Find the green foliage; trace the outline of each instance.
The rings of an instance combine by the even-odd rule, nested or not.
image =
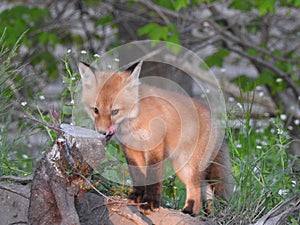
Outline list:
[[[229,7],[234,9],[239,10],[246,12],[248,12],[252,10],[254,8],[258,10],[260,16],[262,16],[269,13],[274,13],[278,4],[281,4],[281,6],[285,6],[296,7],[296,8],[300,6],[300,1],[298,0],[279,1],[277,0],[246,0],[244,1],[234,0],[230,3]]]
[[[253,6],[257,8],[259,12],[260,15],[264,15],[268,13],[274,13],[275,11],[275,7],[277,0],[254,0],[253,2]]]
[[[243,75],[241,75],[231,80],[231,82],[235,83],[239,84],[238,85],[242,90],[242,91],[246,92],[251,91],[256,87],[257,83],[256,84],[256,79],[248,77],[249,76]]]
[[[227,50],[225,49],[221,49],[211,55],[207,57],[206,56],[205,62],[208,67],[216,66],[221,67],[222,67],[225,56],[226,57],[231,53]]]
[[[0,33],[3,33],[5,29],[7,34],[6,41],[6,46],[13,46],[17,41],[20,36],[29,29],[35,30],[38,27],[34,27],[50,15],[46,8],[29,8],[25,6],[19,5],[21,6],[16,6],[6,10],[0,13]],[[34,39],[28,35],[28,33],[24,38],[22,43],[29,47],[33,44],[36,44]]]
[[[22,134],[22,131],[25,129],[24,124],[15,132],[13,137],[11,137],[10,133],[10,127],[14,121],[13,120],[13,113],[15,106],[11,103],[16,97],[15,92],[19,91],[22,81],[17,76],[19,69],[18,67],[12,64],[12,62],[16,56],[20,41],[19,37],[11,48],[6,47],[6,32],[3,32],[0,41],[0,64],[1,62],[0,71],[0,176],[3,175],[10,174],[22,176],[31,173],[31,160],[28,156],[27,152],[22,148],[26,135]],[[13,150],[18,146],[19,151],[16,154]]]
[[[181,48],[180,44],[179,35],[176,27],[171,22],[169,25],[165,26],[161,26],[156,23],[149,23],[143,27],[139,29],[138,28],[137,34],[140,36],[146,35],[147,36],[152,40],[153,40],[155,44],[155,40],[160,40],[173,43],[178,44],[177,46],[173,45],[166,45],[168,46],[165,46],[170,48],[174,54],[178,54],[180,52]]]
[[[161,6],[165,7],[165,8],[173,10],[178,11],[181,9],[188,8],[186,7],[190,4],[190,0],[178,0],[170,1],[158,0],[154,0],[154,3]]]
[[[234,0],[230,3],[229,7],[235,9],[236,9],[247,12],[251,10],[252,6],[251,2],[247,0],[243,1],[238,0]]]
[[[239,121],[240,125],[239,130],[234,126],[228,127],[227,132],[229,146],[231,150],[233,166],[233,170],[236,186],[235,193],[230,203],[231,209],[239,215],[248,215],[244,223],[250,223],[254,221],[258,213],[263,216],[278,203],[287,199],[296,194],[299,194],[299,188],[295,187],[299,184],[300,177],[294,175],[291,162],[293,161],[287,153],[288,145],[290,141],[287,130],[284,127],[283,121],[278,118],[274,119],[270,119],[268,126],[262,127],[258,124],[254,126],[251,117],[250,118],[252,107],[243,107],[243,101],[241,105],[245,117]],[[236,120],[233,116],[229,114],[229,119]]]

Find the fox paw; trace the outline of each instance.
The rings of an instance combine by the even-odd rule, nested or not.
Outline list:
[[[143,194],[142,192],[134,191],[130,193],[128,197],[129,202],[137,203],[141,203],[143,198]]]
[[[151,199],[153,198],[149,199],[144,197],[143,200],[143,205],[142,203],[139,207],[139,209],[143,214],[148,215],[150,214],[150,211],[156,212],[159,211],[160,207],[160,203],[159,199]]]
[[[194,200],[188,200],[186,203],[186,204],[182,210],[182,212],[186,214],[190,214],[191,216],[195,216],[194,211],[193,213],[194,204],[195,204]]]

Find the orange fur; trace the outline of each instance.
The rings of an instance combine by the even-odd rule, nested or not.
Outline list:
[[[210,110],[205,106],[188,97],[151,86],[139,84],[138,79],[141,67],[141,63],[131,72],[102,73],[93,69],[87,65],[80,63],[79,70],[82,78],[83,90],[82,99],[88,109],[98,131],[105,133],[113,126],[117,126],[117,136],[123,147],[133,181],[134,191],[128,198],[136,202],[149,202],[141,206],[141,210],[146,212],[159,210],[159,200],[162,190],[163,167],[165,160],[169,159],[180,180],[185,184],[187,191],[186,203],[183,211],[193,215],[198,214],[202,207],[203,200],[211,198],[212,191],[227,200],[231,197],[233,184],[230,159],[225,144],[218,150],[218,133],[213,126]],[[219,181],[215,183],[211,183],[207,180]],[[204,188],[208,190],[207,194],[203,192]]]

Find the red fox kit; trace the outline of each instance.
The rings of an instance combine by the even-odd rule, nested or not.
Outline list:
[[[203,201],[207,198],[206,192],[214,193],[227,200],[231,197],[233,184],[231,169],[231,164],[227,148],[224,143],[220,149],[216,147],[216,137],[212,122],[210,109],[191,98],[172,92],[139,83],[139,76],[142,64],[141,62],[124,71],[109,73],[99,71],[84,63],[79,63],[78,67],[82,80],[82,99],[91,116],[98,131],[106,135],[107,139],[116,134],[123,148],[133,183],[133,190],[128,199],[137,203],[148,203],[140,205],[140,210],[145,213],[158,210],[160,206],[160,199],[162,191],[162,184],[164,164],[166,160],[170,160],[176,174],[186,187],[186,200],[183,212],[196,216],[202,208]]]

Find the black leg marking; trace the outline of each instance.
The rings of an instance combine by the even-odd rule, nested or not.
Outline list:
[[[184,213],[192,215],[190,216],[195,216],[193,213],[193,209],[195,201],[190,199],[188,199],[187,202],[187,204],[182,211]]]

